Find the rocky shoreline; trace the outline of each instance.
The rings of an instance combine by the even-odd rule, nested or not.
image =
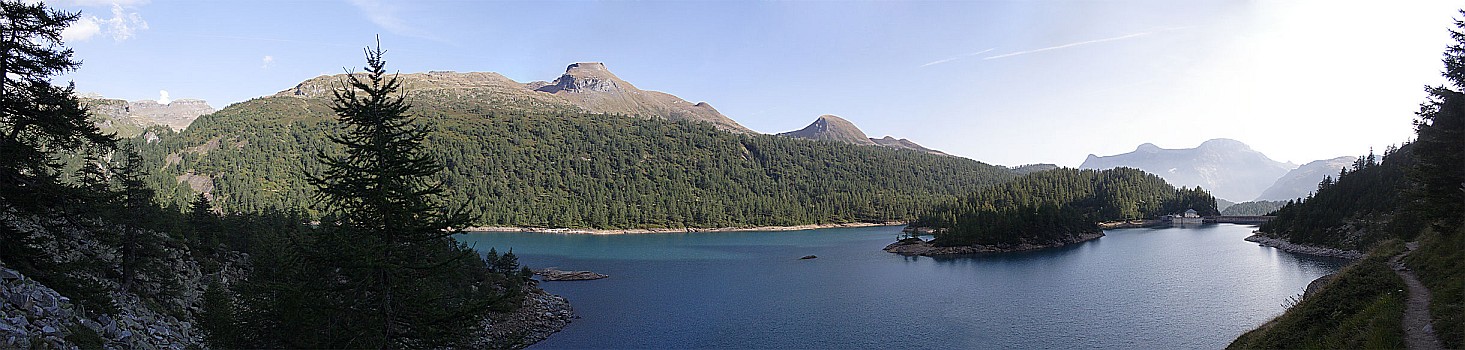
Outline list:
[[[1350,259],[1354,260],[1361,259],[1366,255],[1363,252],[1326,247],[1292,243],[1283,239],[1264,236],[1258,231],[1244,240],[1257,243],[1263,246],[1276,248],[1285,251],[1294,253]]]
[[[566,298],[548,293],[538,288],[533,288],[525,296],[520,308],[512,312],[492,314],[481,322],[480,327],[483,331],[473,347],[481,349],[496,349],[500,348],[521,349],[543,340],[563,329],[577,317]]]
[[[935,246],[929,241],[918,238],[909,238],[887,245],[883,250],[892,253],[909,256],[943,256],[1000,253],[1026,251],[1058,247],[1090,241],[1104,236],[1103,232],[1094,232],[1077,235],[1060,241],[1043,244],[1026,243],[1011,245],[980,245],[945,247]]]
[[[795,231],[834,228],[846,228],[892,226],[905,225],[905,222],[861,223],[816,224],[787,226],[730,227],[718,228],[653,228],[631,229],[603,229],[569,228],[515,227],[470,227],[463,230],[468,233],[483,232],[514,232],[603,235],[614,234],[643,234],[676,233],[721,232],[785,231]]]
[[[587,271],[563,271],[553,267],[542,269],[532,271],[537,275],[541,276],[544,281],[577,281],[601,279],[609,277],[608,275]]]

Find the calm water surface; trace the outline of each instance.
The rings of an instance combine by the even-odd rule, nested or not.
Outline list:
[[[1284,298],[1300,293],[1309,281],[1335,271],[1346,261],[1286,253],[1242,240],[1254,227],[1226,224],[1187,228],[1110,230],[1101,240],[1045,251],[959,258],[904,257],[879,250],[898,235],[900,227],[832,229],[804,231],[629,235],[586,235],[495,233],[462,235],[458,238],[482,250],[511,247],[525,265],[606,273],[612,277],[596,281],[543,282],[546,291],[568,297],[581,319],[533,348],[1124,348],[1221,348],[1242,333],[1281,313]],[[818,259],[798,260],[803,255],[817,255]]]

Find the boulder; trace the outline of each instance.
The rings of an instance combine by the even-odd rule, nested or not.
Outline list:
[[[4,268],[0,268],[0,282],[8,282],[8,281],[21,279],[23,276],[14,270]]]

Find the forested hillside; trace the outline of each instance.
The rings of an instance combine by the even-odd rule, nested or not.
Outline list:
[[[1411,238],[1422,228],[1422,222],[1413,211],[1409,211],[1404,193],[1408,191],[1407,172],[1415,163],[1411,155],[1412,145],[1407,144],[1400,149],[1388,148],[1382,158],[1371,154],[1360,157],[1347,169],[1343,169],[1337,177],[1327,177],[1319,184],[1317,192],[1299,201],[1289,201],[1275,212],[1276,218],[1260,227],[1262,235],[1285,239],[1291,242],[1355,250],[1367,250],[1377,243],[1392,238]]]
[[[1242,336],[1232,344],[1232,348],[1401,347],[1401,342],[1412,348],[1465,348],[1465,264],[1465,158],[1465,63],[1465,21],[1457,20],[1451,33],[1454,41],[1444,52],[1444,76],[1450,81],[1445,85],[1426,88],[1430,96],[1422,105],[1414,123],[1417,139],[1399,148],[1386,150],[1381,160],[1371,154],[1357,160],[1336,179],[1324,178],[1314,196],[1288,204],[1277,211],[1277,218],[1261,227],[1263,234],[1299,243],[1373,251],[1370,257],[1339,273],[1333,282],[1325,283],[1316,299],[1309,297],[1272,322]],[[1407,281],[1417,275],[1418,283],[1398,284],[1388,271]],[[1390,257],[1388,265],[1381,264],[1385,257]]]
[[[1217,215],[1215,200],[1209,193],[1201,189],[1174,188],[1157,176],[1133,168],[1118,168],[1106,170],[1081,170],[1063,168],[1033,173],[1003,184],[977,191],[918,220],[911,225],[936,229],[935,245],[948,246],[1028,243],[1041,244],[1065,239],[1078,234],[1099,232],[1098,222],[1159,217],[1194,209],[1202,215]]]
[[[432,130],[423,146],[444,161],[445,171],[436,178],[446,186],[446,198],[480,216],[476,225],[614,228],[651,227],[715,227],[910,220],[929,210],[932,205],[1014,177],[1010,170],[963,158],[931,155],[915,151],[725,132],[703,123],[580,113],[556,108],[537,113],[512,101],[463,98],[463,90],[435,89],[407,93],[420,122]],[[210,191],[225,212],[257,212],[272,208],[303,208],[312,216],[317,212],[309,206],[313,193],[300,174],[319,170],[315,154],[333,147],[326,136],[333,118],[324,99],[274,96],[242,102],[197,120],[185,132],[144,146],[144,152],[164,174],[159,184],[172,202],[187,201],[194,192]]]

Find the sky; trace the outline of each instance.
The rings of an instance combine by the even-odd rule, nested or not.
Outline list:
[[[57,79],[74,81],[80,91],[131,100],[204,99],[216,108],[281,91],[307,79],[363,64],[362,49],[379,37],[390,69],[408,73],[436,70],[497,72],[518,81],[552,80],[573,62],[602,62],[618,76],[642,89],[668,92],[693,102],[705,101],[745,126],[765,134],[798,130],[825,113],[842,116],[873,137],[894,136],[960,156],[1000,165],[1047,163],[1076,167],[1090,154],[1109,155],[1128,152],[1144,142],[1167,148],[1190,148],[1215,137],[1239,140],[1277,160],[1299,163],[1367,152],[1409,140],[1425,86],[1443,84],[1440,59],[1461,4],[1442,1],[601,1],[304,0],[300,1],[64,0],[46,4],[83,15],[64,35],[83,66]]]

